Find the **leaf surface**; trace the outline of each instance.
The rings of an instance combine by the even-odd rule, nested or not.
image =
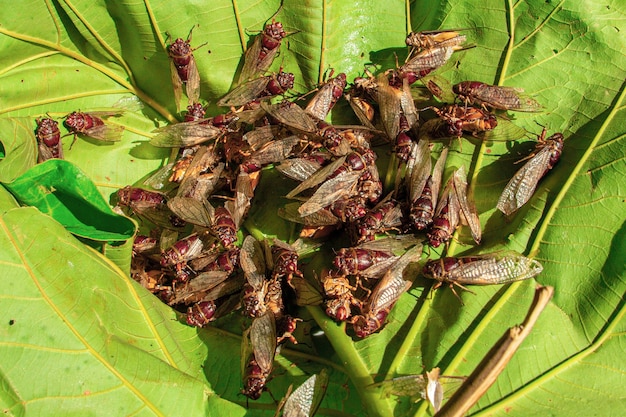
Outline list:
[[[555,287],[555,297],[500,378],[472,410],[470,415],[618,415],[626,396],[623,353],[626,240],[624,207],[626,42],[625,7],[619,2],[570,1],[497,1],[331,2],[285,2],[276,17],[291,35],[286,38],[271,71],[282,66],[296,75],[296,91],[302,94],[324,79],[328,69],[346,73],[349,80],[363,75],[363,66],[372,63],[383,71],[405,56],[404,37],[407,31],[461,28],[475,47],[458,53],[437,73],[452,84],[465,80],[522,88],[546,109],[541,113],[508,113],[512,123],[530,133],[512,142],[466,140],[452,145],[444,177],[464,164],[483,227],[483,244],[475,249],[467,228],[462,228],[447,251],[452,254],[513,250],[536,257],[545,267],[537,282]],[[231,317],[206,330],[194,331],[174,319],[176,314],[33,209],[12,209],[16,203],[2,193],[3,239],[0,254],[4,276],[12,277],[1,292],[3,317],[15,317],[0,327],[6,354],[0,357],[3,407],[16,414],[49,414],[49,410],[96,410],[94,414],[243,415],[239,370],[240,318]],[[63,139],[66,158],[81,168],[106,198],[122,186],[138,183],[165,163],[169,151],[148,145],[152,130],[181,118],[176,112],[165,45],[167,36],[186,38],[193,27],[192,46],[209,43],[194,52],[201,77],[201,98],[216,115],[214,103],[232,87],[250,39],[279,8],[279,1],[183,2],[25,1],[0,9],[0,97],[0,136],[6,155],[0,162],[0,180],[10,182],[35,163],[34,119],[48,113],[59,120],[69,112],[115,108],[121,98],[136,96],[145,104],[142,110],[129,110],[108,122],[126,126],[121,143],[107,144],[80,135],[70,150],[71,135]],[[269,387],[276,398],[322,368],[331,367],[330,385],[317,415],[428,415],[427,404],[394,397],[387,399],[367,385],[398,375],[415,374],[439,366],[444,375],[468,375],[506,328],[522,322],[536,284],[532,280],[505,286],[471,288],[477,294],[462,293],[463,306],[446,287],[430,295],[430,281],[417,277],[414,287],[394,306],[385,329],[363,340],[352,340],[317,307],[307,308],[308,330],[323,329],[327,338],[312,338],[310,345],[281,351]],[[560,163],[540,182],[534,197],[509,220],[494,208],[500,193],[519,166],[514,164],[534,148],[533,136],[542,130],[538,123],[565,135],[565,147]],[[256,196],[246,226],[251,233],[289,239],[293,227],[271,216],[284,202],[279,194],[291,187],[272,172],[262,173],[269,201],[259,207]],[[274,406],[267,394],[251,406],[250,415],[273,415]],[[318,274],[336,248],[328,248],[308,266]],[[349,107],[341,103],[330,119],[350,119]],[[52,367],[50,375],[64,375],[62,385],[52,377],[33,377]],[[37,233],[45,227],[53,233]]]

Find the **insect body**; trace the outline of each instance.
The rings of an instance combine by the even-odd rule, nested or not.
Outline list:
[[[520,168],[505,187],[498,201],[497,208],[506,215],[510,215],[516,211],[528,201],[532,196],[540,179],[558,162],[563,148],[563,134],[557,133],[544,140],[545,132],[545,128],[534,151],[528,158],[528,161]]]

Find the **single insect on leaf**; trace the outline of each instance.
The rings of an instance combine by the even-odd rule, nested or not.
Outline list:
[[[64,123],[71,133],[75,135],[80,134],[99,140],[108,142],[119,141],[125,129],[123,125],[113,125],[105,123],[104,118],[118,116],[122,115],[122,111],[97,111],[93,112],[71,112],[66,118]]]
[[[504,284],[532,278],[542,272],[543,268],[539,262],[512,251],[495,252],[495,253],[464,257],[447,257],[436,260],[430,260],[423,266],[422,273],[425,277],[438,281],[434,288],[438,288],[445,283],[449,284],[451,289],[456,293],[454,285],[471,292],[463,284],[481,285]]]
[[[63,159],[63,151],[60,131],[58,127],[58,122],[50,118],[36,119],[37,125],[35,135],[37,139],[39,152],[38,157],[38,162],[40,163],[52,158]]]
[[[167,46],[168,55],[170,59],[171,73],[171,77],[177,109],[180,110],[180,104],[182,93],[182,85],[184,84],[189,103],[193,104],[198,102],[200,95],[200,78],[193,53],[197,48],[192,48],[190,42],[191,42],[193,27],[186,40],[178,38],[171,44]]]
[[[527,159],[529,160],[518,170],[505,187],[497,203],[497,208],[506,215],[511,215],[526,203],[533,195],[540,179],[545,176],[547,172],[553,168],[560,158],[563,147],[563,134],[557,133],[544,140],[546,130],[544,129],[533,153]]]
[[[474,104],[492,108],[492,109],[509,110],[525,112],[538,112],[543,110],[543,107],[534,99],[523,93],[525,91],[521,88],[509,87],[495,86],[476,81],[464,81],[453,86],[454,93],[458,95],[459,99],[467,104]]]
[[[256,36],[252,44],[246,51],[244,58],[244,64],[239,79],[239,83],[245,82],[261,74],[264,74],[270,67],[280,49],[282,39],[289,35],[285,32],[281,22],[277,22],[272,19],[272,22],[264,27],[263,31]]]

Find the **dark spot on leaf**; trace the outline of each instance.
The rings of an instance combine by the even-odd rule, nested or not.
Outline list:
[[[15,324],[15,320],[11,319],[9,321],[9,325],[11,326]]]
[[[559,52],[557,49],[553,49],[553,53],[556,54]]]

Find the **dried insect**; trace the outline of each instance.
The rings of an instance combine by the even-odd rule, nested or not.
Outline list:
[[[367,212],[366,215],[351,224],[349,230],[353,244],[358,244],[375,239],[375,235],[391,230],[399,228],[402,224],[402,211],[400,206],[396,200],[386,198],[375,207]]]
[[[193,234],[178,241],[168,248],[164,250],[161,256],[161,266],[173,266],[185,262],[198,256],[206,247],[199,234]]]
[[[338,321],[347,321],[351,315],[351,306],[360,307],[364,303],[353,294],[357,291],[358,287],[351,285],[347,276],[341,274],[336,271],[325,271],[321,279],[324,291],[327,298],[325,303],[326,307],[325,311],[328,316]]]
[[[151,191],[136,187],[127,186],[117,191],[118,205],[130,208],[134,214],[159,226],[177,230],[181,229],[186,225],[185,221],[177,216],[168,208],[166,196],[160,192]]]
[[[442,177],[444,165],[447,157],[448,148],[443,149],[432,173],[430,175],[431,163],[430,153],[428,145],[428,141],[421,140],[412,147],[411,154],[407,167],[406,177],[408,178],[407,184],[409,197],[409,218],[412,226],[419,231],[424,230],[430,226],[432,222]]]
[[[407,81],[409,85],[421,78],[429,74],[433,71],[442,66],[449,60],[453,53],[458,47],[438,45],[431,48],[425,49],[417,53],[413,54],[408,58],[407,62],[397,69],[398,77]]]
[[[252,320],[251,328],[244,332],[242,339],[242,369],[243,383],[244,387],[242,393],[249,398],[253,400],[258,399],[266,388],[266,383],[268,378],[272,371],[277,342],[275,318],[270,311]]]
[[[186,41],[179,37],[171,44],[167,46],[167,50],[171,66],[171,77],[177,109],[180,109],[180,103],[182,91],[182,85],[185,84],[186,94],[191,104],[198,102],[200,94],[200,78],[194,56],[193,51],[199,48],[192,48],[190,42],[191,42],[193,27]]]
[[[528,201],[532,197],[540,179],[558,162],[563,148],[563,135],[560,133],[556,133],[545,140],[546,129],[544,129],[539,137],[539,141],[533,153],[527,157],[528,161],[519,169],[505,187],[497,203],[497,208],[506,215],[510,215],[516,211]]]
[[[256,36],[251,46],[246,51],[244,58],[244,64],[239,79],[239,83],[247,81],[255,77],[259,74],[265,73],[270,67],[280,48],[281,42],[288,34],[284,31],[282,23],[272,20],[271,24],[267,24],[262,32]]]
[[[377,284],[371,294],[361,308],[361,315],[354,316],[351,320],[356,336],[360,338],[363,338],[379,330],[385,323],[387,317],[391,309],[400,296],[410,288],[412,281],[404,278],[404,272],[409,264],[418,261],[422,251],[422,245],[416,245],[405,253],[394,263]]]
[[[63,149],[62,147],[60,131],[58,127],[58,122],[50,118],[45,118],[41,119],[36,119],[37,125],[35,133],[38,143],[38,148],[39,152],[38,157],[38,162],[42,162],[54,158],[63,159]]]
[[[382,387],[384,395],[409,396],[417,402],[419,398],[428,400],[435,412],[438,412],[444,399],[444,385],[453,390],[459,386],[466,378],[454,376],[441,376],[439,368],[433,368],[432,370],[425,373],[425,375],[407,375],[379,382],[369,387]],[[446,391],[451,391],[447,388]]]
[[[413,47],[416,51],[420,51],[437,47],[450,47],[456,50],[462,49],[461,46],[466,40],[466,36],[459,34],[458,30],[443,30],[441,31],[431,31],[411,32],[406,38],[406,45]]]
[[[124,130],[124,126],[106,124],[102,118],[115,116],[119,116],[123,113],[120,111],[98,111],[94,112],[73,112],[68,115],[64,122],[69,131],[75,135],[80,134],[99,140],[106,141],[119,141]]]
[[[413,245],[419,242],[414,237],[408,236],[389,237],[367,242],[355,247],[339,249],[336,253],[333,264],[342,275],[352,275],[365,278],[380,278],[399,257],[395,253]]]
[[[445,132],[446,136],[451,136],[460,137],[465,133],[469,133],[476,137],[480,133],[492,130],[497,126],[497,120],[495,115],[485,110],[473,107],[466,107],[453,104],[439,108],[431,107],[446,124]]]
[[[463,284],[479,285],[503,284],[535,277],[543,270],[542,266],[538,261],[527,258],[515,252],[509,251],[465,257],[449,257],[428,261],[422,269],[422,274],[426,277],[438,281],[434,288],[438,288],[445,283],[449,283],[456,296],[455,285],[470,292]]]
[[[453,86],[453,90],[464,103],[469,104],[474,104],[495,109],[528,112],[537,112],[542,110],[542,106],[534,99],[522,93],[524,90],[520,88],[495,86],[476,81],[464,81]]]
[[[319,90],[310,101],[305,109],[305,112],[319,120],[324,120],[339,98],[341,97],[346,86],[346,75],[343,73],[339,73],[336,77],[328,79],[319,89]]]
[[[216,103],[219,106],[242,106],[261,98],[269,98],[274,96],[283,94],[289,89],[293,87],[294,77],[293,73],[286,73],[281,71],[277,74],[274,74],[257,78],[240,85],[232,90]]]
[[[242,301],[243,313],[250,317],[259,317],[265,314],[267,310],[266,299],[270,282],[265,276],[266,264],[263,250],[259,242],[253,236],[247,236],[244,240],[241,248],[240,261],[246,279]]]
[[[266,112],[280,123],[294,129],[299,131],[311,133],[317,131],[317,126],[315,122],[308,113],[296,104],[288,101],[284,101],[280,103],[272,104],[262,102],[261,106]]]
[[[155,135],[150,142],[153,146],[162,147],[188,147],[203,143],[216,138],[225,133],[226,129],[223,125],[227,126],[229,122],[236,120],[235,115],[228,118],[223,116],[219,119],[221,124],[217,126],[213,123],[213,119],[205,119],[203,107],[197,103],[188,106],[188,112],[183,122],[169,125],[154,130]],[[201,112],[197,107],[200,106]]]
[[[291,281],[294,276],[302,277],[303,275],[299,268],[298,264],[299,256],[296,248],[288,244],[277,239],[274,239],[274,243],[271,247],[271,252],[273,263],[272,277],[278,279],[285,279],[291,287]]]
[[[214,316],[217,308],[215,301],[202,301],[197,303],[196,303],[188,308],[186,316],[186,321],[188,325],[196,327],[203,327],[210,322],[214,320]]]
[[[480,222],[473,202],[467,195],[467,184],[464,166],[455,171],[444,189],[438,202],[433,221],[433,225],[431,229],[427,234],[428,239],[431,246],[436,247],[449,240],[457,227],[464,219],[464,224],[468,224],[474,241],[479,244],[481,240],[481,233]]]

